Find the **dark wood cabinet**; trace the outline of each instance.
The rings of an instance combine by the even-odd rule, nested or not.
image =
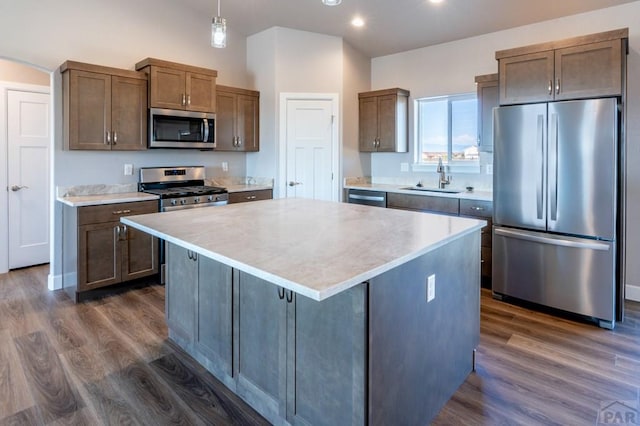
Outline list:
[[[620,96],[623,92],[623,74],[627,48],[628,28],[557,41],[496,52],[496,58],[499,62],[500,105],[609,96]]]
[[[65,149],[76,150],[145,150],[147,146],[147,78],[143,73],[69,61],[61,66],[63,93],[63,129]]]
[[[359,93],[359,150],[363,152],[408,152],[408,103],[409,91],[403,89],[396,88],[390,89]]]
[[[264,189],[262,190],[243,191],[237,192],[230,192],[228,202],[229,204],[236,203],[249,202],[269,199],[273,198],[273,189]]]
[[[82,292],[158,273],[157,239],[146,233],[128,227],[119,221],[121,217],[131,215],[158,212],[157,200],[137,202],[77,207],[77,292]]]
[[[486,220],[487,224],[481,231],[481,282],[483,287],[491,288],[492,264],[492,226],[493,204],[491,201],[460,199],[460,216],[471,217]]]
[[[216,151],[244,151],[248,152],[259,151],[259,92],[255,91],[218,85],[216,91],[217,104],[216,121]]]
[[[416,211],[440,213],[457,216],[459,213],[459,202],[458,198],[433,196],[415,195],[401,194],[399,193],[387,192],[387,207],[391,208]]]
[[[151,58],[146,58],[136,64],[135,69],[149,75],[149,107],[216,113],[216,85],[217,71],[208,69]]]
[[[478,149],[482,152],[493,152],[493,109],[499,105],[498,74],[489,74],[475,77],[477,92],[478,118]]]

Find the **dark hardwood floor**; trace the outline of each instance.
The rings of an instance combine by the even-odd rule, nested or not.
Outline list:
[[[130,424],[153,425],[175,424],[252,425],[267,424],[264,420],[167,339],[164,317],[164,287],[153,285],[75,305],[63,291],[50,292],[45,288],[48,265],[0,274],[0,425],[67,425]],[[640,380],[640,303],[626,302],[626,320],[613,332],[494,301],[487,290],[482,290],[481,339],[477,354],[477,371],[470,375],[432,423],[438,425],[597,425],[599,409],[614,401],[638,403]]]

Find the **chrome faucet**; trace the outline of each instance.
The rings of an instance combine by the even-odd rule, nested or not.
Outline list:
[[[439,175],[439,181],[438,188],[443,189],[447,186],[446,185],[450,184],[451,176],[446,176],[445,166],[442,163],[442,159],[440,156],[439,159],[438,165],[436,170]]]

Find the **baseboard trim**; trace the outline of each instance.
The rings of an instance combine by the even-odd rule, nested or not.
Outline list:
[[[628,300],[636,301],[640,302],[640,286],[628,285],[626,285],[625,290],[625,299]]]
[[[51,291],[58,290],[63,288],[63,282],[62,275],[55,275],[49,274],[48,277],[48,289]]]

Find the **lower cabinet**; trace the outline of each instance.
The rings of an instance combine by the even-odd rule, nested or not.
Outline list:
[[[228,204],[247,202],[271,199],[273,198],[273,189],[260,189],[262,190],[243,191],[237,192],[233,192],[229,193],[229,197]]]
[[[237,292],[238,303],[236,351],[237,393],[273,422],[283,418],[292,424],[332,425],[343,424],[364,424],[365,412],[366,309],[365,304],[366,284],[362,284],[322,302],[317,302],[240,271]]]
[[[76,301],[80,300],[83,293],[87,291],[156,274],[158,270],[158,240],[147,233],[128,227],[120,222],[121,217],[132,215],[157,212],[158,207],[157,200],[76,207],[64,206],[64,213],[65,240],[63,244],[64,272],[64,279],[70,282],[63,282],[63,286]],[[69,278],[75,274],[75,280]]]
[[[165,292],[166,318],[171,334],[171,338],[178,341],[184,347],[202,364],[222,381],[228,384],[232,383],[233,350],[232,339],[232,268],[173,244],[167,244],[167,280]]]

